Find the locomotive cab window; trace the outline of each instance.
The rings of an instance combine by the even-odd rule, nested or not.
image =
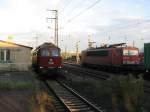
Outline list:
[[[60,53],[58,49],[48,50],[49,49],[45,49],[41,50],[41,54],[40,52],[41,56],[60,56]]]
[[[50,54],[49,50],[45,49],[41,50],[41,54],[40,52],[41,56],[50,56]]]
[[[129,50],[129,55],[138,55],[138,50]]]
[[[59,50],[57,49],[53,50],[51,50],[51,56],[60,56]]]
[[[128,50],[123,50],[123,55],[126,55],[124,56],[128,55]]]
[[[138,50],[123,50],[123,55],[129,56],[133,56],[138,55]]]

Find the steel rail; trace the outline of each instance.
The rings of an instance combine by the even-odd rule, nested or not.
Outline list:
[[[74,91],[76,90],[74,90],[65,84],[62,83],[58,81],[60,84],[72,93],[76,96],[80,98],[80,99],[91,107],[96,111],[99,112],[104,112],[101,110],[90,102],[84,98],[76,92]]]
[[[44,83],[47,87],[52,93],[59,101],[63,106],[65,110],[65,112],[71,112],[67,106],[62,100],[56,93],[49,85],[47,82],[48,81],[43,81]]]
[[[65,108],[65,112],[81,111],[85,112],[83,111],[90,112],[104,112],[101,110],[97,107],[84,98],[72,89],[66,85],[61,83],[62,82],[56,81],[55,82],[49,81],[50,82],[45,81],[45,83],[50,90],[59,100],[63,105]]]
[[[105,80],[109,78],[112,74],[103,72],[96,71],[92,72],[92,71],[81,68],[80,68],[76,66],[71,65],[69,68],[69,70],[76,71],[77,71],[78,69],[79,73],[83,73],[91,77],[93,77],[99,79]],[[65,66],[64,67],[65,69]],[[72,66],[72,67],[71,68],[71,66]],[[66,68],[67,68],[67,67],[66,66]]]

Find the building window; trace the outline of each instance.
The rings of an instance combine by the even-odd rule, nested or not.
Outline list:
[[[5,62],[10,61],[10,50],[0,50],[0,60],[1,62]]]

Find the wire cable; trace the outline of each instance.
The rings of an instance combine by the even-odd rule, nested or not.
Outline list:
[[[147,19],[140,22],[137,22],[125,25],[121,26],[118,26],[114,28],[109,30],[103,31],[100,33],[111,32],[117,30],[121,30],[127,28],[127,27],[130,28],[135,26],[136,28],[138,24],[139,25],[150,22],[150,19]]]
[[[63,10],[58,14],[62,14],[60,13],[64,12],[65,9],[69,6],[72,1],[73,0],[68,0],[70,1],[66,4],[67,5],[62,8]]]
[[[67,20],[69,21],[66,22],[71,22],[72,21],[78,17],[82,14],[86,12],[88,10],[95,6],[95,5],[101,1],[102,0],[98,0],[92,4],[84,10],[83,10],[71,18]]]

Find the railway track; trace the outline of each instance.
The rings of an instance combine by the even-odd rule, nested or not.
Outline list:
[[[88,70],[92,70],[90,71],[94,70],[93,71],[106,73],[113,74],[119,74],[117,75],[122,74],[127,74],[131,73],[135,75],[143,73],[144,74],[145,73],[144,68],[143,70],[141,66],[137,67],[139,68],[135,68],[137,69],[132,71],[126,70],[122,70],[118,71],[110,69],[100,69],[97,67],[92,67],[88,68]],[[62,64],[67,65],[68,65],[81,68],[83,69],[83,67],[79,64],[65,62]],[[84,69],[87,69],[87,68],[84,67]]]
[[[65,65],[64,68],[69,71],[74,71],[72,72],[79,73],[75,75],[78,75],[80,72],[80,75],[83,75],[90,76],[90,77],[102,80],[106,80],[110,78],[110,76],[111,76],[115,74],[100,71],[92,70],[94,69],[81,68],[81,66],[72,64],[63,64]],[[150,94],[150,81],[144,80],[144,92],[148,94]],[[120,74],[116,74],[114,75],[119,75]]]
[[[115,75],[110,73],[99,71],[98,71],[91,69],[83,68],[80,66],[75,65],[71,64],[64,64],[64,69],[70,71],[77,72],[77,70],[79,74],[80,73],[83,75],[87,74],[85,75],[88,76],[99,79],[105,80],[109,78],[110,76]]]
[[[54,97],[55,101],[54,101],[57,111],[60,112],[103,112],[103,110],[97,107],[81,96],[72,89],[63,83],[53,80],[49,81],[45,81],[45,83],[50,91],[54,94],[55,98]],[[61,104],[63,105],[60,105]]]

